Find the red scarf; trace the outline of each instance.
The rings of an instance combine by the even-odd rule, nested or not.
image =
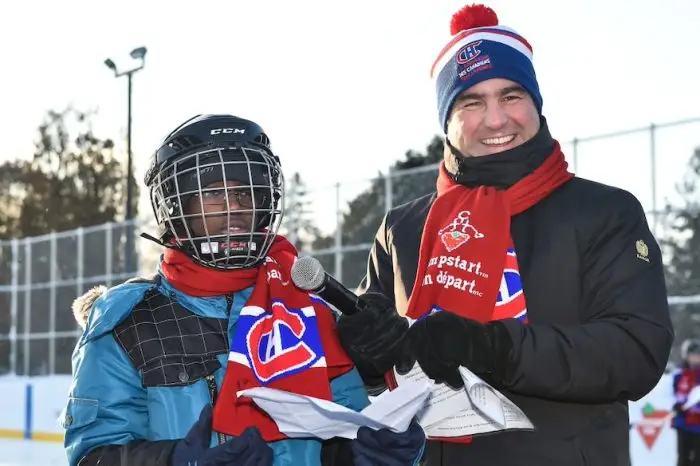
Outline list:
[[[700,368],[693,368],[685,366],[679,371],[674,382],[674,394],[677,402],[685,403],[690,393],[696,386],[700,384]],[[697,427],[700,423],[700,407],[696,405],[682,413],[679,417],[683,418],[686,424],[690,426]]]
[[[297,256],[296,248],[279,234],[275,239],[264,264],[252,269],[229,271],[218,271],[197,265],[182,252],[166,250],[161,266],[164,275],[175,288],[193,296],[213,296],[233,293],[254,286],[252,293],[240,312],[231,344],[228,366],[214,411],[213,430],[237,437],[249,426],[257,427],[267,442],[286,438],[270,417],[249,399],[236,397],[239,390],[260,386],[269,387],[328,400],[332,399],[330,381],[352,369],[353,365],[341,346],[335,330],[335,321],[329,308],[320,300],[294,287],[290,280],[290,270]]]
[[[485,186],[470,188],[456,183],[447,172],[443,162],[437,181],[437,197],[429,210],[422,235],[416,277],[407,307],[406,316],[415,320],[434,310],[443,310],[482,322],[513,316],[496,305],[505,269],[518,270],[510,232],[511,217],[530,208],[574,176],[567,171],[567,164],[556,140],[553,152],[536,170],[505,191]],[[431,437],[431,440],[458,443],[471,443],[472,436],[456,437]],[[397,385],[393,373],[386,374],[387,385],[392,389]],[[522,311],[522,306],[515,310]]]
[[[242,290],[255,284],[258,273],[258,268],[253,268],[233,271],[212,269],[197,264],[188,256],[180,251],[172,249],[166,249],[160,265],[162,272],[172,286],[188,295],[197,297],[218,296],[229,294]],[[274,242],[270,252],[277,246]]]
[[[492,319],[506,261],[506,252],[511,244],[510,231],[511,217],[530,208],[574,176],[566,170],[568,166],[556,140],[554,151],[536,170],[506,190],[500,190],[485,186],[471,188],[455,183],[442,164],[437,182],[438,197],[431,206],[422,235],[415,283],[409,300],[406,315],[410,318],[417,319],[433,309],[446,310],[484,323]]]

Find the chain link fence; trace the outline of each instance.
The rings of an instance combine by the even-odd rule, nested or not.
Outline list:
[[[112,286],[136,275],[153,272],[159,257],[159,246],[137,236],[142,231],[153,231],[153,226],[142,219],[129,222],[107,224],[35,237],[0,241],[0,373],[27,375],[69,374],[71,370],[71,355],[76,339],[81,333],[71,310],[73,300],[92,287],[99,285]],[[437,169],[437,165],[392,172],[370,179],[345,182],[329,186],[310,186],[304,197],[308,203],[303,212],[288,209],[284,225],[286,235],[304,240],[303,253],[319,257],[327,271],[351,288],[357,287],[365,272],[367,257],[376,231],[386,210],[433,191]],[[683,178],[688,160],[700,143],[700,118],[699,118],[565,142],[562,147],[573,170],[580,176],[627,189],[638,197],[647,211],[650,224],[658,238],[664,238],[669,234],[664,228],[663,205],[677,200],[675,184]],[[671,297],[671,304],[678,307],[700,302],[700,296]],[[137,247],[127,259],[127,239],[130,235]],[[316,229],[313,235],[304,232],[303,225],[313,225]],[[126,270],[126,264],[133,264],[133,270]]]

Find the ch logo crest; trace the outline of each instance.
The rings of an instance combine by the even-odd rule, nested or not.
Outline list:
[[[235,341],[231,352],[245,353],[245,360],[257,378],[263,385],[284,376],[290,375],[313,366],[323,358],[323,353],[315,313],[312,306],[296,310],[289,310],[280,300],[272,304],[271,312],[266,312],[260,308],[248,307],[243,309],[237,325],[242,327],[237,335],[245,336],[244,342]]]
[[[496,305],[492,319],[497,320],[512,318],[519,320],[524,323],[528,323],[527,307],[516,253],[514,248],[509,248],[507,252],[503,275],[497,298]]]
[[[468,44],[459,50],[456,56],[457,63],[464,65],[472,61],[478,57],[481,53],[481,51],[478,47],[482,41],[476,41]]]

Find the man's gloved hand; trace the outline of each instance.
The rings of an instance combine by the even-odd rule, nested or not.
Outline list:
[[[337,324],[337,329],[341,343],[362,376],[372,378],[380,378],[394,366],[398,353],[401,349],[401,342],[408,329],[408,321],[397,313],[393,302],[381,293],[369,292],[360,296],[358,300],[358,306],[361,310],[351,315],[341,315]]]
[[[464,366],[490,383],[499,385],[503,383],[510,365],[510,355],[513,344],[507,329],[497,321],[485,324],[459,316],[448,311],[439,311],[415,322],[411,327],[404,341],[402,353],[396,365],[397,371],[401,374],[407,373],[417,361],[424,372],[437,383],[446,383],[455,389],[464,386],[458,370],[459,366]]]
[[[171,466],[228,466],[232,465],[241,466],[271,466],[273,461],[273,451],[262,438],[258,430],[252,427],[245,430],[241,436],[233,438],[218,446],[210,448],[212,432],[212,422],[213,410],[210,404],[203,408],[198,420],[189,431],[186,437],[177,444],[173,450],[170,461]]]
[[[360,427],[356,439],[351,443],[355,466],[408,466],[417,464],[422,457],[426,439],[424,432],[414,419],[407,431],[400,433],[393,432],[388,429],[373,430],[367,427]]]

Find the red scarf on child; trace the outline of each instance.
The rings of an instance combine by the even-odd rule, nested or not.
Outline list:
[[[260,386],[264,386],[328,400],[332,399],[330,381],[352,369],[353,365],[341,346],[335,330],[335,321],[329,308],[319,299],[296,288],[290,281],[290,270],[297,256],[296,248],[283,237],[278,235],[268,253],[265,263],[251,269],[220,271],[198,265],[182,252],[166,249],[160,268],[168,281],[177,289],[192,296],[221,296],[254,287],[252,293],[240,312],[231,344],[228,366],[214,411],[213,430],[237,437],[249,426],[257,427],[267,442],[287,438],[278,429],[273,420],[250,399],[236,397],[239,390]]]
[[[443,162],[437,182],[437,197],[430,208],[422,235],[415,283],[408,304],[406,315],[412,319],[417,319],[433,309],[442,309],[482,322],[490,321],[493,315],[506,260],[506,252],[511,244],[510,231],[511,217],[530,208],[574,176],[567,171],[567,164],[556,140],[553,152],[536,170],[506,190],[501,190],[488,186],[470,188],[456,183],[447,172]]]

